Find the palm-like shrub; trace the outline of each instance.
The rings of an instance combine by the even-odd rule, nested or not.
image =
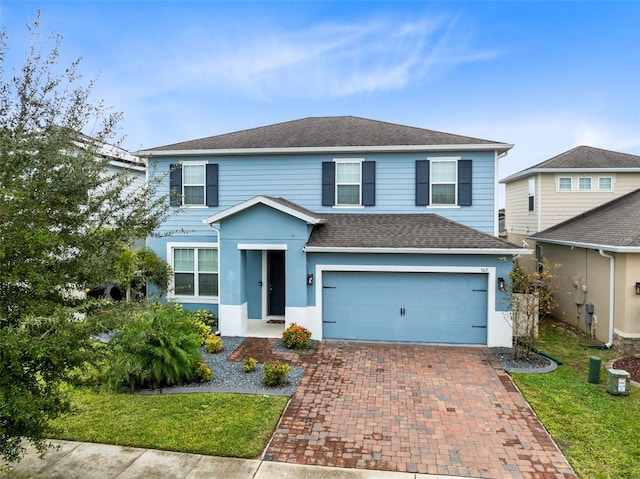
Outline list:
[[[124,385],[132,389],[143,387],[155,388],[180,384],[193,379],[194,373],[194,365],[200,357],[201,337],[191,312],[183,310],[179,305],[155,303],[142,310],[120,328],[111,342],[114,356],[109,369],[109,376],[113,385],[117,388]]]

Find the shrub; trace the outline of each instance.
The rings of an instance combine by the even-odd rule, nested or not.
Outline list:
[[[214,354],[221,352],[224,348],[224,344],[222,339],[214,334],[210,334],[206,339],[204,345],[205,343],[205,348],[207,352]]]
[[[246,357],[243,362],[244,370],[246,373],[256,370],[257,360],[251,357]]]
[[[178,305],[154,303],[140,310],[118,330],[109,344],[112,356],[107,369],[107,376],[112,386],[118,388],[124,385],[132,389],[143,387],[155,388],[180,384],[193,378],[194,364],[200,357],[200,335],[193,321],[191,312],[185,311]]]
[[[283,384],[285,379],[291,368],[288,364],[277,361],[269,361],[264,364],[264,383],[268,386],[272,387],[279,386]]]
[[[210,332],[218,330],[218,321],[215,315],[212,311],[202,309],[195,312],[195,316],[201,321],[206,324],[210,328]]]
[[[211,332],[211,328],[196,316],[195,313],[191,313],[191,320],[194,326],[198,332],[200,339],[200,344],[204,344]]]
[[[196,361],[194,368],[194,380],[197,382],[202,383],[210,381],[212,377],[212,371],[205,362],[201,359]]]
[[[282,340],[285,346],[289,349],[300,349],[309,347],[312,332],[307,329],[294,323],[293,323],[286,329],[285,329],[282,335]]]

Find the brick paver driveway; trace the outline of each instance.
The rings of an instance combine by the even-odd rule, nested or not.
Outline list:
[[[489,478],[575,478],[575,474],[488,348],[457,347],[404,344],[383,344],[325,341],[320,343],[317,352],[305,359],[307,371],[285,412],[264,459],[305,464]]]

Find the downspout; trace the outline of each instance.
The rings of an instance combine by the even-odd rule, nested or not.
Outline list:
[[[610,255],[604,253],[602,249],[599,249],[598,251],[600,255],[610,260],[610,273],[609,284],[610,288],[609,299],[609,329],[608,342],[603,346],[608,349],[612,347],[613,343],[614,325],[614,307],[615,295],[614,291],[615,269],[615,260],[614,256]]]

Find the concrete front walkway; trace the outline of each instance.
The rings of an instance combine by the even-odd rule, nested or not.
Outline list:
[[[408,344],[390,344],[325,341],[320,343],[317,351],[285,412],[268,448],[265,459],[281,462],[351,468],[501,479],[544,478],[567,479],[576,477],[566,460],[489,349],[482,347],[461,347]]]
[[[340,479],[444,479],[456,479],[449,476],[426,476],[413,474],[310,466],[198,455],[98,444],[61,441],[52,441],[58,448],[48,453],[44,460],[39,459],[35,450],[31,448],[25,458],[10,471],[8,479],[321,479],[325,478]]]

